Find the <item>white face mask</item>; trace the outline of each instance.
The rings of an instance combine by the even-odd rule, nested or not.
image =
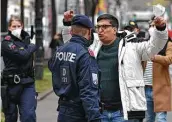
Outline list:
[[[11,30],[11,34],[15,36],[20,39],[21,39],[21,33],[22,29],[18,28],[16,29],[12,31]]]
[[[154,31],[154,27],[150,27],[148,31],[151,37],[153,35]]]

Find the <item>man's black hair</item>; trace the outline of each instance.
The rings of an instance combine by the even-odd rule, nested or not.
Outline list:
[[[100,15],[97,19],[97,23],[98,22],[101,20],[105,19],[109,20],[113,27],[116,27],[118,30],[119,22],[118,24],[118,19],[112,15],[110,14],[104,14]]]

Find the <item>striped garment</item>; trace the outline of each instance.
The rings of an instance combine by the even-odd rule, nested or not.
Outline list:
[[[148,61],[146,67],[144,74],[144,77],[145,85],[152,85],[152,79],[153,79],[152,75],[152,71],[153,63],[150,61]]]

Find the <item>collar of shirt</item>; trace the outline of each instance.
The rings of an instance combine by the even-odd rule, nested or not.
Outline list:
[[[81,44],[87,47],[91,46],[90,45],[89,39],[88,41],[86,38],[85,38],[81,36],[75,35],[74,34],[70,40],[72,42],[80,43]]]

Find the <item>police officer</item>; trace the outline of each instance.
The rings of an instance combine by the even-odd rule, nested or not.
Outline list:
[[[8,29],[9,30],[8,35],[6,35],[1,45],[2,56],[5,64],[5,67],[2,74],[2,85],[7,85],[7,92],[6,96],[8,99],[8,101],[4,101],[2,98],[2,102],[6,102],[8,103],[5,108],[3,105],[3,109],[5,116],[5,122],[17,122],[18,114],[18,110],[19,110],[21,122],[36,122],[36,115],[35,111],[37,102],[36,97],[36,95],[34,83],[33,60],[33,54],[36,50],[37,48],[34,44],[30,44],[30,36],[23,29],[22,31],[23,25],[19,17],[15,16],[13,16],[10,20],[9,22]]]
[[[51,70],[52,74],[53,87],[54,91],[59,98],[59,104],[58,109],[59,113],[58,118],[58,122],[100,122],[100,117],[101,115],[99,109],[98,79],[99,75],[99,71],[98,66],[94,57],[94,55],[88,48],[90,43],[92,24],[90,20],[87,16],[83,15],[77,15],[73,17],[71,24],[71,31],[72,37],[69,42],[65,44],[57,50],[53,57],[49,62],[49,69]]]

